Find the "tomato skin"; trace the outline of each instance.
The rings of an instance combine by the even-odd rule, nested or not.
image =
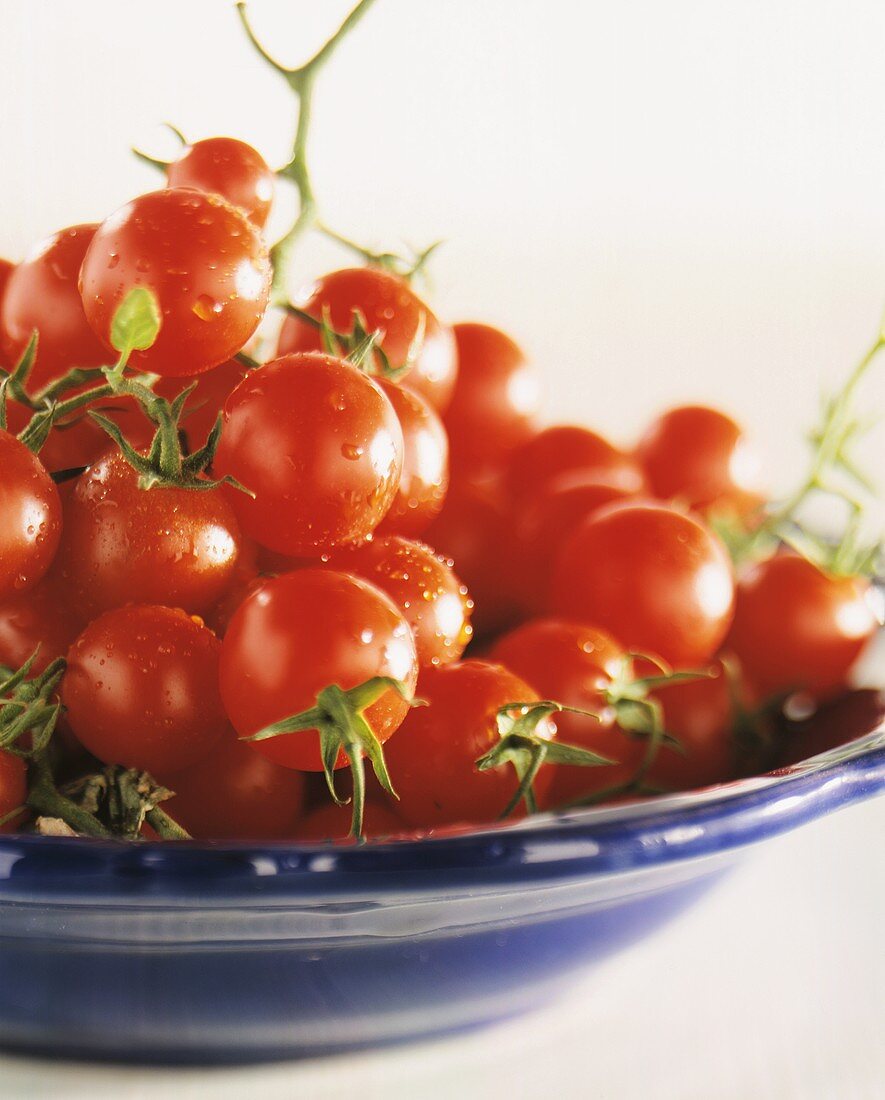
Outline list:
[[[109,451],[78,478],[65,503],[60,570],[83,608],[94,614],[137,600],[182,608],[191,613],[200,613],[211,608],[233,581],[241,540],[240,528],[226,496],[218,490],[200,491],[165,488],[139,489],[137,474],[118,451]]]
[[[229,359],[220,365],[200,375],[193,381],[174,377],[160,378],[154,387],[154,392],[171,402],[187,386],[195,383],[195,389],[185,402],[183,415],[180,421],[180,428],[184,433],[191,453],[204,445],[227,399],[236,387],[249,373],[249,369],[235,359]]]
[[[332,557],[329,564],[332,568],[358,576],[387,594],[400,610],[413,631],[419,667],[449,663],[458,659],[472,637],[470,618],[472,604],[466,589],[455,575],[450,565],[426,545],[396,536],[381,536],[359,547],[342,551]]]
[[[457,574],[467,587],[474,602],[472,621],[476,637],[482,637],[510,627],[520,616],[520,602],[514,594],[517,564],[514,556],[502,552],[502,534],[513,526],[513,515],[493,487],[460,481],[451,486],[441,513],[428,528],[423,538],[446,558],[452,560]]]
[[[7,362],[14,364],[21,357],[35,329],[40,333],[36,358],[29,377],[29,391],[35,393],[73,367],[92,368],[109,364],[113,358],[88,324],[78,290],[78,276],[83,258],[97,230],[96,224],[83,224],[64,229],[38,243],[9,276],[0,307],[0,339]]]
[[[387,750],[388,769],[399,798],[398,811],[406,822],[416,827],[461,823],[486,823],[498,819],[519,785],[514,769],[509,766],[479,772],[474,761],[499,741],[495,718],[498,710],[509,703],[534,701],[539,697],[528,685],[503,666],[474,659],[422,670],[418,694],[428,705],[411,710]],[[541,768],[534,790],[542,800],[552,779],[551,769]],[[553,736],[556,727],[547,720],[539,726],[538,733]],[[524,810],[519,806],[513,816],[523,816]]]
[[[458,354],[458,375],[451,401],[444,415],[444,423],[450,439],[452,467],[475,474],[500,469],[514,449],[533,435],[541,399],[540,381],[521,348],[505,333],[491,326],[478,323],[461,323],[453,326]]]
[[[255,500],[232,488],[227,493],[244,531],[261,545],[284,554],[317,557],[337,547],[366,539],[379,524],[396,496],[403,463],[403,434],[391,402],[371,379],[350,364],[325,354],[311,353],[280,358],[250,373],[228,398],[224,410],[224,427],[214,466],[217,475],[230,474],[255,493]]]
[[[598,625],[612,633],[628,650],[658,655],[675,668],[691,668],[703,664],[715,653],[727,635],[734,609],[734,583],[728,554],[716,536],[700,520],[659,504],[625,502],[607,505],[585,520],[560,551],[554,567],[551,602],[555,612]]]
[[[6,367],[11,365],[4,351],[2,333],[2,307],[3,299],[9,278],[15,267],[13,263],[1,257],[0,258],[0,366]]]
[[[268,725],[314,706],[319,691],[333,683],[346,691],[376,676],[390,676],[413,690],[418,676],[414,641],[406,620],[385,594],[358,578],[331,570],[305,569],[270,579],[249,596],[233,616],[223,641],[220,669],[221,691],[227,713],[240,737],[246,738]],[[250,748],[283,767],[312,772],[322,770],[318,733],[309,729],[250,744]],[[390,689],[365,711],[366,720],[382,744],[397,730],[408,710],[408,704]],[[347,761],[342,751],[335,766],[343,767]]]
[[[31,588],[46,574],[56,554],[61,533],[61,503],[58,490],[37,456],[11,434],[0,429],[0,572],[0,599],[4,599]]]
[[[350,832],[352,811],[349,805],[340,806],[331,802],[314,810],[302,818],[290,836],[300,843],[317,843],[325,841],[351,841]],[[366,839],[379,839],[403,834],[407,829],[393,811],[373,801],[367,800],[364,809],[362,836]]]
[[[857,659],[878,628],[873,592],[868,582],[862,578],[840,577],[824,572],[808,560],[793,553],[783,553],[749,567],[739,578],[734,621],[728,643],[762,694],[803,689],[817,696],[828,694],[843,684]]]
[[[190,188],[219,195],[242,212],[259,230],[265,226],[272,204],[275,180],[274,174],[257,150],[246,143],[232,137],[212,137],[195,142],[185,147],[180,154],[167,168],[167,183],[169,188]]]
[[[514,593],[525,613],[538,614],[549,605],[551,578],[557,553],[582,522],[605,505],[632,497],[634,493],[624,487],[623,480],[602,474],[594,475],[592,471],[572,471],[558,476],[541,486],[516,514],[514,522],[515,529],[512,549],[517,576]]]
[[[4,750],[0,750],[0,820],[18,807],[24,804],[27,797],[27,767],[23,758]],[[0,834],[15,832],[20,822],[18,818],[0,826]]]
[[[647,775],[647,782],[667,789],[680,791],[706,786],[733,778],[736,770],[736,758],[733,736],[734,715],[728,679],[721,662],[717,660],[711,669],[712,677],[674,683],[658,691],[655,696],[663,708],[665,730],[681,742],[683,754],[665,745],[661,746]]]
[[[392,533],[414,538],[422,533],[443,507],[448,486],[448,437],[440,419],[428,402],[418,394],[391,382],[381,380],[377,383],[391,402],[403,432],[404,448],[403,467],[398,489],[390,508],[378,527],[378,533]]]
[[[637,448],[637,455],[653,493],[662,499],[677,499],[687,506],[704,511],[727,509],[741,514],[759,507],[761,503],[760,488],[761,460],[736,422],[717,410],[702,406],[684,406],[668,410],[650,424]]]
[[[105,763],[137,768],[159,775],[179,771],[208,756],[227,728],[218,690],[219,642],[207,628],[178,609],[147,605],[132,605],[109,611],[91,622],[71,647],[61,693],[71,727],[84,746]]]
[[[568,473],[584,472],[587,478],[603,478],[622,487],[626,494],[641,493],[645,487],[642,471],[635,460],[590,429],[573,425],[556,425],[539,432],[528,439],[512,454],[506,470],[505,481],[508,492],[516,500],[528,500],[554,479]]]
[[[187,769],[162,777],[163,784],[175,792],[175,797],[163,803],[163,808],[196,839],[235,840],[281,839],[291,837],[303,813],[305,786],[304,776],[300,773],[277,766],[237,739],[233,730],[228,726],[218,743],[205,758]]]
[[[450,328],[441,324],[429,307],[418,297],[405,281],[390,273],[372,268],[347,268],[327,274],[305,288],[296,298],[293,304],[319,320],[327,308],[334,329],[343,333],[352,332],[354,309],[360,312],[369,331],[382,330],[381,346],[394,368],[405,366],[423,325],[423,340],[414,363],[407,375],[400,379],[408,388],[420,394],[439,412],[443,412],[450,402],[458,367],[454,340]],[[282,356],[295,352],[316,351],[323,349],[321,334],[316,328],[291,315],[286,318],[281,330],[277,355]]]
[[[809,718],[787,724],[777,761],[779,767],[789,766],[840,746],[879,729],[885,719],[885,692],[874,689],[860,689],[826,700]]]
[[[135,287],[146,287],[157,297],[162,323],[156,341],[150,349],[132,353],[130,366],[164,376],[189,376],[207,371],[238,353],[254,333],[268,306],[272,273],[267,249],[255,228],[242,213],[220,197],[186,189],[171,189],[138,196],[99,226],[82,262],[80,290],[87,321],[101,341],[111,348],[110,328],[117,309]]]
[[[605,702],[604,691],[622,671],[626,657],[624,649],[606,632],[594,627],[560,619],[544,618],[531,620],[498,639],[491,649],[490,659],[501,663],[528,683],[540,696],[599,715],[599,720],[566,712],[556,715],[557,740],[594,751],[612,760],[614,764],[597,767],[557,766],[549,768],[553,776],[544,804],[545,809],[559,807],[605,789],[630,782],[645,754],[647,742],[627,736],[614,721],[614,713]]]
[[[58,569],[54,569],[31,590],[14,594],[0,603],[0,665],[17,670],[36,652],[32,673],[39,674],[55,659],[65,656],[70,646],[85,625],[83,617],[71,604],[70,595],[61,582]]]

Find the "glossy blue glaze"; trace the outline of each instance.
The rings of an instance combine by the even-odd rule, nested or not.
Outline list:
[[[525,1010],[553,996],[580,968],[641,937],[680,911],[713,883],[749,846],[885,789],[885,732],[881,729],[849,745],[782,772],[686,795],[540,818],[488,831],[356,847],[184,843],[139,845],[33,837],[0,837],[0,1040],[6,1047],[91,1057],[170,1061],[239,1061],[294,1056],[396,1041],[470,1027]]]

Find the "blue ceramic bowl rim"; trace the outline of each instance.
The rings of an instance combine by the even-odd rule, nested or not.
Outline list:
[[[410,839],[339,845],[281,842],[134,842],[60,838],[18,834],[0,836],[0,902],[9,891],[47,896],[82,891],[85,881],[101,897],[138,889],[139,880],[151,894],[193,896],[196,889],[235,894],[260,882],[262,894],[331,893],[367,886],[367,876],[381,892],[404,885],[433,892],[444,879],[447,889],[455,884],[613,874],[726,852],[766,839],[858,801],[885,792],[885,720],[875,730],[846,745],[775,772],[686,793],[557,814],[544,814],[510,824]]]

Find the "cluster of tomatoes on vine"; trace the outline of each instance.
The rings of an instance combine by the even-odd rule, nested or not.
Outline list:
[[[166,168],[165,188],[138,197],[101,223],[64,228],[0,274],[0,667],[0,828],[32,824],[99,835],[318,839],[348,834],[389,835],[712,783],[797,753],[774,736],[776,704],[795,691],[819,701],[840,691],[879,624],[869,565],[846,540],[825,562],[778,544],[817,477],[784,509],[767,504],[755,480],[758,463],[741,429],[725,414],[698,405],[665,412],[628,451],[583,426],[538,427],[539,379],[514,339],[488,324],[445,324],[416,292],[408,272],[370,265],[338,270],[311,283],[284,311],[273,354],[256,334],[272,307],[273,263],[263,236],[276,176],[252,147],[229,137],[187,144]],[[727,529],[742,564],[737,571],[719,531]],[[844,430],[833,412],[824,434]]]

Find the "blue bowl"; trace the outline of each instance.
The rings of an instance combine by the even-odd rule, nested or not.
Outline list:
[[[644,936],[702,895],[751,846],[885,789],[885,726],[878,715],[875,729],[848,745],[772,774],[683,795],[534,819],[469,834],[357,846],[293,846],[289,844],[123,843],[22,836],[0,837],[0,1044],[13,1049],[91,1058],[170,1062],[256,1061],[337,1051],[450,1032],[518,1014],[555,996],[583,967]]]

